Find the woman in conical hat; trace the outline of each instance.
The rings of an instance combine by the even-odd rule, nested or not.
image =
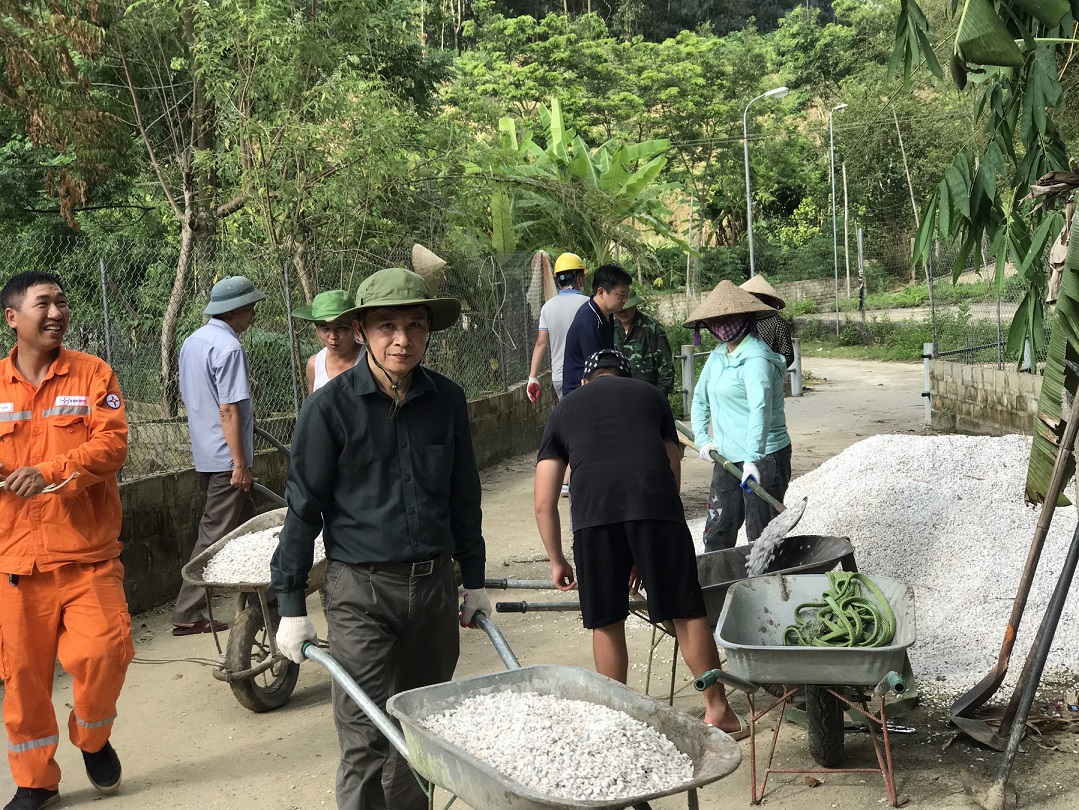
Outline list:
[[[355,336],[350,320],[342,320],[341,316],[355,308],[355,300],[347,291],[338,289],[322,292],[316,295],[311,304],[294,310],[292,314],[294,318],[315,323],[318,337],[324,348],[309,357],[306,366],[308,393],[312,393],[338,375],[354,367],[362,356],[364,347]]]
[[[697,445],[702,458],[711,462],[712,449],[742,469],[741,483],[717,464],[713,471],[704,536],[706,552],[734,547],[740,526],[745,522],[747,538],[754,542],[775,514],[763,500],[746,489],[751,477],[780,501],[784,497],[791,474],[791,442],[785,423],[783,388],[786,365],[784,357],[770,349],[756,334],[757,318],[775,316],[776,310],[726,279],[692,312],[684,326],[695,329],[698,343],[701,328],[708,330],[720,343],[711,353],[693,391],[692,416]]]

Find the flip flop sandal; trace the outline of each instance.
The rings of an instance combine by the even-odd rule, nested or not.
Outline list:
[[[206,619],[202,619],[189,626],[174,626],[172,633],[175,636],[183,636],[210,633],[215,630],[219,632],[229,629],[225,623],[215,621],[212,623]]]

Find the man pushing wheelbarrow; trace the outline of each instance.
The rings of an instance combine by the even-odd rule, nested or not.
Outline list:
[[[276,639],[281,652],[297,663],[304,661],[303,643],[316,641],[315,629],[306,614],[305,594],[315,538],[322,530],[327,555],[326,604],[330,653],[380,708],[397,692],[451,680],[459,654],[458,622],[469,627],[476,611],[491,612],[484,585],[485,546],[481,531],[481,491],[463,390],[453,382],[421,365],[431,332],[449,328],[460,315],[457,299],[432,297],[422,277],[407,270],[392,267],[375,273],[358,287],[355,310],[345,314],[368,349],[365,359],[308,397],[298,417],[286,490],[288,510],[271,568],[281,619]],[[338,807],[353,810],[422,810],[429,805],[423,788],[405,761],[343,689],[333,687],[334,717],[341,748],[336,790]],[[451,557],[459,562],[464,586],[464,606],[460,613]]]

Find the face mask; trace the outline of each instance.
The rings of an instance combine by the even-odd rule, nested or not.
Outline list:
[[[733,341],[740,337],[748,331],[750,326],[750,317],[744,317],[739,320],[730,319],[726,319],[716,324],[706,324],[707,329],[720,341],[724,343]]]

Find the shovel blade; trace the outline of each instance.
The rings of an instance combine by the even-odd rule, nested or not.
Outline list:
[[[951,721],[962,733],[980,743],[998,752],[1003,752],[1008,742],[1007,732],[1002,736],[999,730],[982,721],[972,718],[953,715]]]

